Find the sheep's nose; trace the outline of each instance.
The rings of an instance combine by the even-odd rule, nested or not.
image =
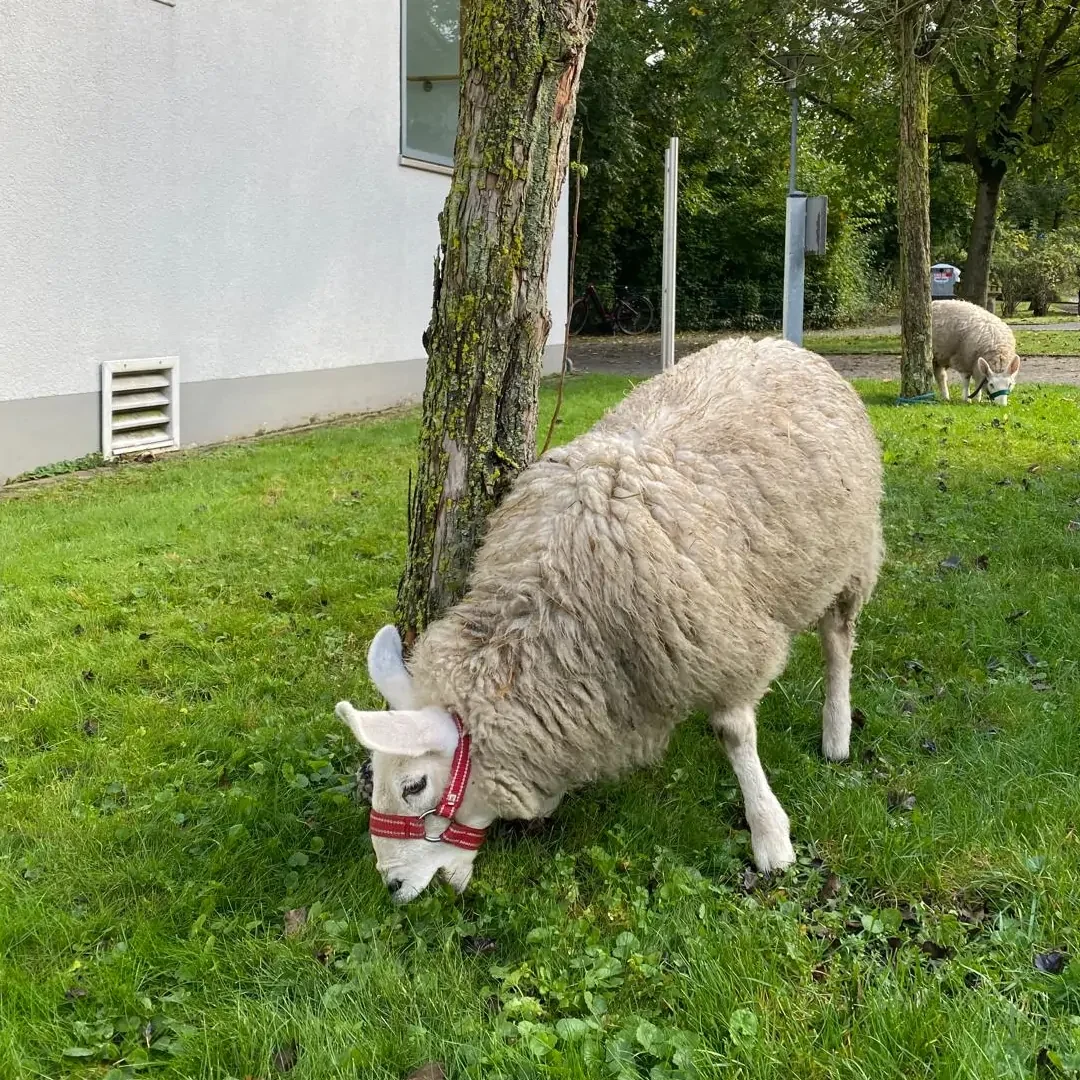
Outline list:
[[[386,884],[388,890],[391,895],[395,895],[401,888],[403,884],[402,878],[394,878],[387,881]]]

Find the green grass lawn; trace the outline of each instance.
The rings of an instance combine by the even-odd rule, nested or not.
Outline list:
[[[373,420],[107,472],[0,505],[0,1078],[399,1078],[436,1059],[451,1078],[717,1077],[978,1078],[1080,1076],[1080,532],[1069,525],[1080,516],[1080,391],[1018,387],[1008,409],[891,405],[896,388],[862,386],[885,448],[889,561],[862,627],[852,694],[860,712],[851,764],[830,767],[819,756],[821,672],[814,638],[799,640],[788,671],[761,706],[761,758],[793,823],[799,866],[774,883],[748,872],[748,843],[733,777],[701,718],[685,723],[662,764],[622,782],[573,795],[541,830],[496,828],[465,898],[437,892],[401,911],[389,907],[350,782],[361,753],[331,712],[340,697],[375,704],[363,663],[369,637],[389,616],[404,549],[406,475],[414,452],[415,417]],[[569,380],[562,437],[581,431],[626,389],[626,380],[593,376]]]
[[[823,355],[842,355],[875,354],[900,355],[900,335],[861,334],[851,335],[839,335],[826,331],[810,331],[805,334],[805,346]],[[1022,356],[1046,355],[1051,356],[1080,356],[1080,331],[1043,331],[1018,329],[1014,331],[1018,353]]]

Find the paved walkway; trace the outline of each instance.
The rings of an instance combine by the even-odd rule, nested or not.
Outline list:
[[[864,336],[878,336],[897,335],[901,332],[899,323],[872,327],[841,328],[828,331],[829,335],[833,337]],[[1055,323],[1009,323],[1013,331],[1038,332],[1049,332],[1080,331],[1080,321],[1063,321]]]
[[[645,376],[659,372],[659,337],[651,335],[643,338],[611,337],[589,337],[572,340],[569,352],[576,373],[603,373],[636,376]],[[1022,359],[1019,382],[1080,385],[1080,357],[1029,356]],[[833,366],[847,378],[899,380],[899,356],[854,354],[828,357]],[[703,334],[678,338],[675,349],[677,359],[695,351],[716,340],[716,335]]]

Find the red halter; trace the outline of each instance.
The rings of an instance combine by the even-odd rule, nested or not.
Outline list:
[[[453,756],[447,786],[437,806],[418,816],[385,814],[372,809],[369,814],[369,830],[372,836],[401,840],[413,839],[447,843],[464,850],[478,850],[484,841],[487,830],[466,826],[453,820],[463,798],[471,770],[470,755],[471,737],[465,733],[461,719],[455,714],[451,714],[459,731],[459,741]],[[449,824],[439,835],[427,835],[425,819],[432,816],[448,819]]]

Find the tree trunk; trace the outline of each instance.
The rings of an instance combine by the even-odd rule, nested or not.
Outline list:
[[[930,393],[934,384],[932,362],[931,320],[928,115],[930,68],[919,54],[925,22],[925,5],[908,3],[898,16],[896,28],[900,83],[900,135],[898,181],[898,219],[900,252],[901,350],[901,396],[911,398]]]
[[[411,493],[407,561],[398,594],[398,620],[407,646],[428,623],[462,595],[487,518],[517,475],[535,456],[539,374],[551,318],[547,306],[547,280],[554,220],[565,176],[578,87],[586,48],[595,24],[596,0],[461,0],[461,87],[453,179],[440,219],[440,248],[436,258],[432,319],[424,338],[428,359],[417,470]]]
[[[999,198],[1006,169],[1004,162],[982,159],[976,167],[977,182],[977,194],[968,248],[968,256],[962,281],[961,294],[967,299],[983,307],[987,306],[993,247]]]

